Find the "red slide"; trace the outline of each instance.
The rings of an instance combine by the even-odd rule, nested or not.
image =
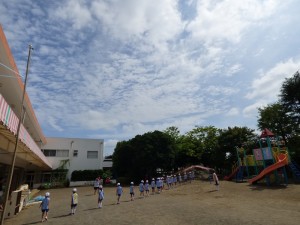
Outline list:
[[[282,154],[282,153],[278,155],[278,162],[264,169],[260,174],[253,178],[247,181],[251,184],[252,184],[257,181],[263,178],[270,173],[275,170],[284,166],[288,164],[288,159],[286,154]]]
[[[225,176],[224,179],[225,180],[229,181],[230,180],[232,179],[235,174],[239,171],[240,167],[239,165],[236,169],[235,167],[235,169],[229,176]]]

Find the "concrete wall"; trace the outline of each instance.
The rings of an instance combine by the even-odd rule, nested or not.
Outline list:
[[[47,157],[54,169],[60,166],[62,160],[69,160],[69,163],[66,165],[69,170],[68,174],[68,178],[71,179],[71,173],[75,170],[90,170],[103,169],[103,145],[104,139],[91,139],[69,138],[46,138],[48,143],[41,148],[44,150],[69,150],[69,157]],[[98,158],[87,158],[88,151],[98,151]],[[74,150],[78,150],[78,157],[73,156]]]

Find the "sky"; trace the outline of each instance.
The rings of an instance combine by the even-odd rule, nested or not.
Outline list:
[[[281,85],[285,78],[291,77],[300,67],[300,2],[296,0],[152,0],[69,0],[51,1],[17,0],[1,1],[0,8],[0,20],[20,73],[25,74],[29,43],[33,46],[27,90],[39,122],[46,137],[100,138],[104,140],[104,155],[111,155],[117,142],[130,139],[137,135],[156,130],[162,131],[171,126],[177,126],[182,134],[191,130],[196,126],[214,126],[218,128],[241,126],[257,129],[258,108],[277,101]]]

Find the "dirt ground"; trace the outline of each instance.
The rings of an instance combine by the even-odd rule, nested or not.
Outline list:
[[[206,181],[193,181],[193,183],[179,186],[170,190],[166,190],[162,193],[143,198],[139,198],[138,187],[135,188],[136,196],[136,200],[132,202],[129,195],[129,187],[123,187],[124,192],[121,198],[121,204],[116,204],[115,188],[104,188],[105,193],[105,197],[102,210],[97,208],[97,196],[93,194],[93,187],[78,187],[79,203],[77,211],[73,216],[69,215],[70,211],[70,200],[71,188],[57,189],[49,190],[51,194],[51,202],[48,222],[43,222],[47,224],[70,224],[74,225],[85,224],[115,224],[158,225],[195,224],[204,225],[213,224],[232,225],[249,224],[253,225],[260,224],[285,225],[300,224],[300,185],[291,185],[277,187],[251,186],[247,183],[221,182],[219,191],[215,191],[214,185]],[[25,225],[41,223],[41,214],[38,205],[32,205],[25,209],[16,216],[5,221],[5,225],[17,225],[21,224]],[[47,191],[43,191],[38,194],[43,194]]]

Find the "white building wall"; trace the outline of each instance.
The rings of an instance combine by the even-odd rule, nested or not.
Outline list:
[[[91,139],[69,138],[46,138],[48,143],[41,148],[44,150],[69,150],[68,156],[64,157],[57,157],[59,156],[52,157],[46,156],[51,163],[54,169],[58,168],[61,164],[61,160],[69,160],[69,162],[66,166],[68,170],[68,177],[70,180],[71,175],[74,170],[92,170],[103,169],[103,153],[104,139]],[[88,158],[88,151],[98,152],[98,158]],[[75,150],[79,151],[77,157],[73,155]]]

